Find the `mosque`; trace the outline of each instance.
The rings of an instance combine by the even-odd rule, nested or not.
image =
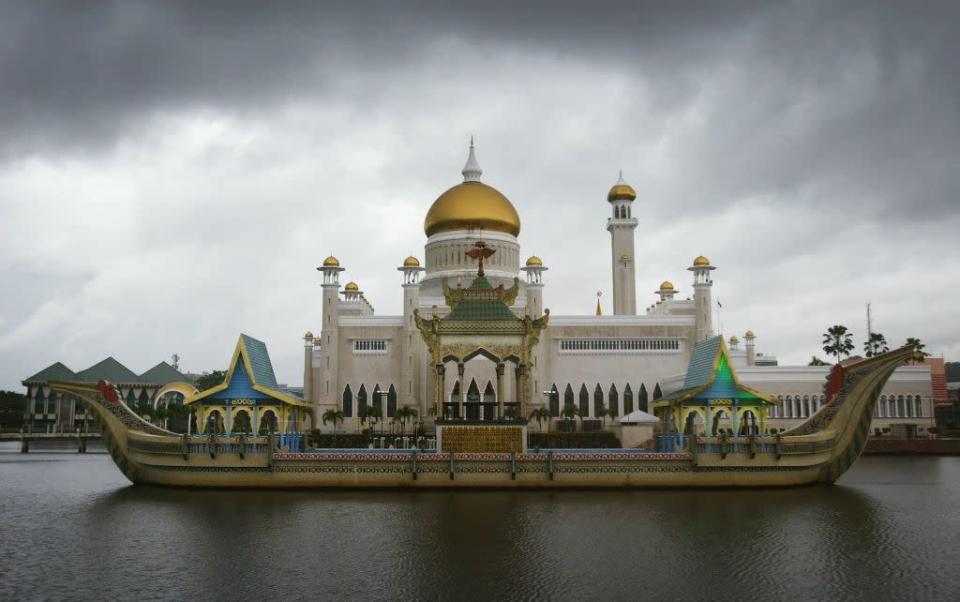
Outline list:
[[[472,141],[461,182],[442,193],[431,206],[424,220],[424,261],[412,256],[401,262],[403,315],[378,316],[356,281],[341,286],[340,273],[346,269],[336,256],[327,257],[318,269],[322,274],[322,312],[318,334],[308,331],[304,338],[304,398],[316,407],[316,416],[331,408],[342,411],[349,429],[371,405],[385,418],[393,416],[398,407],[411,406],[425,417],[439,395],[446,415],[484,421],[498,417],[505,407],[525,412],[545,406],[553,417],[559,417],[564,406],[575,405],[585,419],[615,417],[643,410],[662,395],[661,383],[668,377],[686,372],[694,345],[713,336],[711,293],[713,265],[704,255],[690,261],[692,299],[678,299],[673,282],[660,283],[657,302],[640,315],[637,311],[634,232],[638,225],[632,209],[637,192],[621,178],[607,192],[609,214],[606,227],[611,236],[612,315],[603,315],[598,302],[596,315],[550,315],[543,305],[546,263],[538,256],[523,257],[520,245],[521,220],[511,201],[484,181]],[[547,322],[525,357],[487,351],[496,347],[496,330],[487,330],[486,340],[466,341],[477,351],[432,358],[417,327],[420,321],[446,317],[455,298],[478,276],[477,243],[484,252],[483,273],[492,291],[499,291],[513,318]],[[746,360],[750,365],[756,362],[753,333],[746,333]]]

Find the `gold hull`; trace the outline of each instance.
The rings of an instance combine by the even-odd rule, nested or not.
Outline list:
[[[793,486],[834,482],[849,468],[864,449],[875,400],[894,369],[912,356],[911,348],[901,348],[842,368],[842,386],[822,410],[798,427],[779,436],[741,437],[735,438],[695,437],[686,453],[618,453],[601,450],[519,454],[466,453],[460,454],[397,452],[334,451],[297,454],[278,451],[274,437],[188,438],[147,424],[119,402],[106,399],[101,389],[88,383],[51,382],[52,389],[76,396],[93,411],[101,424],[105,446],[124,475],[133,483],[181,487],[250,488],[421,488],[760,487]]]

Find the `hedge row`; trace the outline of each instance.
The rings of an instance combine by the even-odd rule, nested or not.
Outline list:
[[[585,448],[621,448],[621,442],[612,432],[606,431],[582,432],[566,432],[553,431],[544,433],[534,432],[529,433],[528,442],[528,448],[558,448],[562,449]]]
[[[367,435],[358,433],[322,433],[315,430],[309,432],[306,438],[306,442],[309,447],[324,448],[355,449],[353,448],[367,448],[369,444],[369,439]]]

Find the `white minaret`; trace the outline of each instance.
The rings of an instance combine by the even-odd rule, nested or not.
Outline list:
[[[415,404],[419,396],[420,371],[423,365],[421,349],[422,344],[413,313],[420,305],[420,276],[424,269],[416,257],[409,256],[397,270],[403,272],[403,326],[401,342],[401,375],[397,393],[397,408]],[[428,410],[427,401],[424,399],[417,409],[421,416]]]
[[[710,264],[709,259],[701,255],[694,260],[693,265],[687,269],[695,274],[693,283],[695,311],[695,343],[705,340],[713,336],[712,319],[711,290],[713,283],[709,273],[716,268]]]
[[[542,277],[542,273],[548,269],[537,255],[533,255],[527,260],[524,268],[520,269],[526,273],[526,305],[527,313],[534,319],[541,317],[543,313],[542,291],[543,287]]]
[[[305,400],[312,401],[313,387],[313,359],[314,337],[313,333],[308,330],[303,337],[304,343],[304,387],[303,396]]]
[[[661,303],[665,303],[673,300],[675,295],[675,288],[673,284],[669,281],[664,280],[661,284],[659,290],[655,292],[659,295]]]
[[[751,366],[755,365],[756,356],[755,349],[755,335],[752,330],[748,330],[744,336],[746,343],[746,353],[747,365]]]
[[[317,373],[319,378],[313,380],[313,398],[318,407],[315,415],[320,416],[323,409],[339,409],[339,374],[338,367],[339,331],[338,327],[339,307],[339,275],[344,269],[337,258],[331,255],[324,260],[322,265],[316,269],[323,273],[322,292],[322,320],[320,336],[313,341],[316,346],[319,338],[320,367]]]
[[[636,315],[635,257],[634,231],[639,222],[632,217],[631,206],[636,197],[634,189],[624,182],[621,171],[619,180],[608,192],[608,201],[611,205],[613,216],[607,220],[607,230],[611,233],[613,286],[613,315]]]

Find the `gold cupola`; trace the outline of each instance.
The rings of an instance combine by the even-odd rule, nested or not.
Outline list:
[[[490,231],[502,232],[517,236],[521,227],[519,215],[513,205],[502,193],[480,181],[482,172],[476,159],[472,138],[467,163],[462,171],[464,181],[446,191],[437,198],[428,211],[424,223],[425,234],[429,237],[436,233],[477,228]]]
[[[533,255],[526,260],[526,267],[539,267],[543,265],[543,262],[541,258],[535,255]]]
[[[345,286],[343,290],[353,292],[359,291],[359,287],[357,283],[352,281],[348,282]]]
[[[709,266],[710,262],[708,258],[702,255],[695,258],[693,262],[693,266],[699,267],[700,266]]]
[[[632,201],[636,199],[637,195],[634,189],[624,181],[622,171],[621,169],[618,180],[611,188],[608,193],[608,201],[611,202],[619,200],[627,200]]]
[[[322,265],[325,267],[339,267],[340,263],[338,259],[331,255],[325,258]]]
[[[669,281],[663,281],[660,286],[660,290],[670,290],[670,291],[674,290],[674,285]]]
[[[413,256],[408,256],[403,262],[403,267],[420,267],[420,263],[418,259]]]

